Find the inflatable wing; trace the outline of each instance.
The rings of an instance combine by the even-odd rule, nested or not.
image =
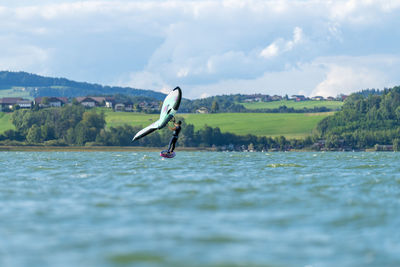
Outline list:
[[[166,126],[167,124],[173,117],[176,113],[180,105],[180,104],[182,96],[181,88],[177,87],[167,95],[163,103],[160,115],[160,118],[155,122],[140,131],[133,137],[132,141],[138,140],[139,139],[151,133],[156,130],[160,129]]]

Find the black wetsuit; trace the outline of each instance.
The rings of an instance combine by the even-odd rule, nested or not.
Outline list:
[[[169,144],[168,152],[170,152],[170,153],[174,151],[176,142],[177,142],[178,138],[178,136],[181,130],[181,126],[177,125],[179,126],[176,126]]]

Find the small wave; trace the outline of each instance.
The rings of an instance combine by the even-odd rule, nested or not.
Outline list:
[[[140,187],[144,187],[142,188],[147,187],[149,186],[145,184],[125,184],[125,187],[133,188]]]
[[[100,203],[96,203],[95,206],[96,207],[102,208],[106,208],[111,206],[110,203],[102,202],[98,202]]]
[[[291,163],[278,163],[274,164],[269,164],[266,166],[272,168],[287,167],[303,167],[302,165]]]
[[[210,211],[214,211],[218,210],[219,207],[216,204],[212,203],[204,203],[200,205],[197,207],[201,210]]]
[[[211,184],[219,182],[216,179],[212,178],[204,178],[202,179],[181,179],[173,181],[170,183],[177,184]]]
[[[203,237],[196,239],[199,241],[205,243],[223,244],[228,243],[236,243],[242,241],[232,236],[220,235],[216,235],[214,236]]]
[[[35,170],[41,170],[39,171],[48,170],[53,170],[56,168],[52,167],[42,166],[38,166],[33,168]]]
[[[115,175],[120,176],[131,176],[135,174],[135,172],[116,172]]]
[[[234,190],[233,191],[237,193],[244,193],[253,192],[257,190],[257,188],[251,187],[236,187],[232,189]]]
[[[150,156],[146,155],[145,155],[140,159],[142,160],[146,160],[152,158]]]
[[[344,169],[376,169],[385,167],[383,165],[367,164],[362,164],[364,165],[352,166],[347,167]]]
[[[118,254],[110,256],[109,259],[112,263],[122,264],[143,263],[160,263],[164,262],[164,257],[161,256],[156,254],[143,252],[144,253],[137,252],[134,252],[130,253]]]

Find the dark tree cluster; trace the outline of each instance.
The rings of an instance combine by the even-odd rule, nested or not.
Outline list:
[[[218,127],[214,128],[206,125],[201,129],[195,130],[194,126],[183,121],[181,134],[178,141],[178,145],[184,147],[214,147],[220,150],[245,150],[249,149],[257,151],[268,150],[274,150],[283,151],[293,149],[301,149],[305,147],[309,147],[313,144],[313,140],[309,137],[304,140],[299,140],[293,139],[289,140],[282,136],[273,138],[269,137],[260,137],[252,135],[241,136],[230,133],[223,133]],[[96,145],[115,146],[132,146],[159,147],[167,145],[171,137],[171,132],[166,127],[132,143],[130,139],[143,127],[134,127],[126,125],[124,126],[112,127],[108,130],[102,130],[96,139]]]
[[[4,144],[12,144],[17,141],[19,145],[51,145],[58,146],[77,145],[82,146],[86,145],[109,146],[132,146],[161,147],[167,145],[171,137],[171,131],[166,127],[147,136],[135,142],[131,141],[133,136],[143,127],[141,126],[134,127],[127,125],[115,127],[105,128],[105,122],[104,113],[99,113],[94,110],[89,110],[80,105],[68,105],[61,108],[51,108],[36,110],[17,110],[13,112],[12,120],[16,130],[8,130],[0,136],[0,141]],[[303,140],[289,140],[282,136],[273,138],[269,137],[260,137],[252,135],[241,136],[221,131],[218,127],[214,128],[206,125],[202,129],[197,129],[192,125],[185,122],[183,118],[177,118],[183,121],[181,134],[178,143],[179,146],[188,147],[214,147],[221,150],[280,150],[299,149],[311,146],[313,142],[310,137]]]
[[[400,87],[395,87],[391,89],[386,89],[380,94],[362,94],[356,93],[351,95],[346,99],[341,111],[337,112],[332,116],[326,118],[319,123],[316,130],[325,141],[328,148],[337,148],[346,147],[358,149],[373,148],[376,144],[385,145],[397,145],[397,141],[400,137]]]
[[[93,110],[86,110],[82,105],[68,105],[61,108],[53,108],[38,110],[17,110],[12,113],[12,121],[15,126],[16,130],[8,130],[0,139],[6,139],[26,142],[28,144],[35,144],[44,143],[50,145],[83,145],[88,142],[94,141],[101,130],[105,125],[105,118],[104,113],[97,113]]]

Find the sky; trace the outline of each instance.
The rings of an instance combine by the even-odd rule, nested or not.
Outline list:
[[[177,86],[182,88],[184,97],[192,99],[225,94],[252,94],[256,93],[285,95],[302,94],[309,96],[335,96],[370,88],[380,89],[400,85],[400,0],[375,1],[371,0],[351,0],[347,1],[313,0],[220,0],[192,0],[113,1],[71,0],[1,0],[0,5],[0,70],[23,71],[42,75],[116,86],[123,86],[167,92]]]

